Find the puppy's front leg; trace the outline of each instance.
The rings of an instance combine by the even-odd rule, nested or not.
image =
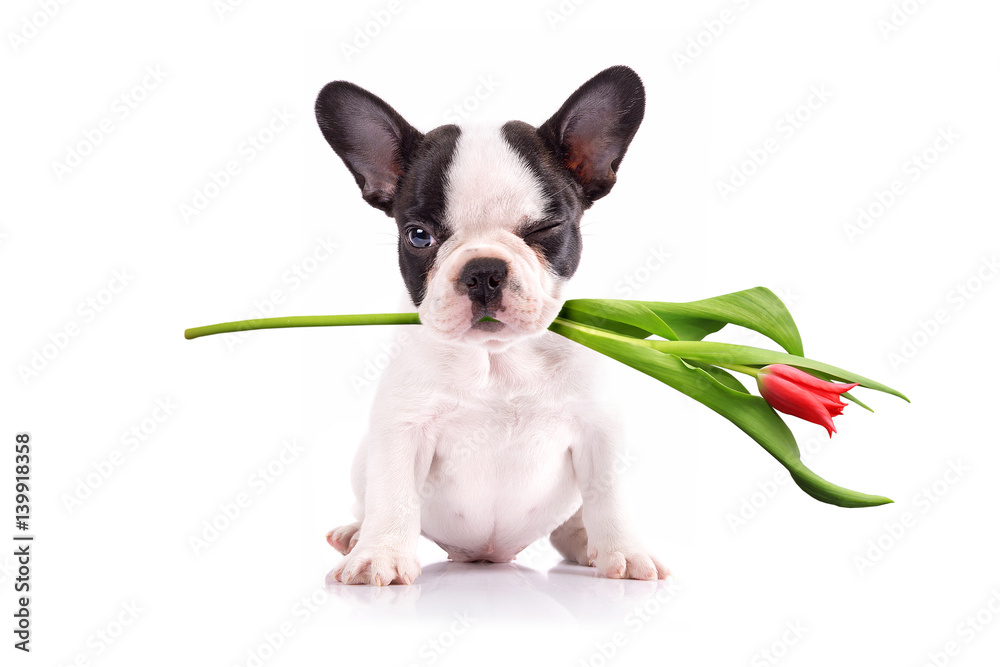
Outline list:
[[[618,419],[600,406],[589,404],[577,414],[580,433],[579,441],[571,448],[572,462],[583,499],[582,518],[587,535],[587,552],[590,562],[607,577],[651,580],[667,578],[669,570],[644,549],[636,538],[624,513],[619,487],[620,472],[616,468],[620,459],[621,426]]]
[[[376,418],[369,436],[364,499],[364,518],[356,545],[334,570],[333,578],[347,584],[372,584],[379,586],[395,583],[410,584],[421,573],[415,550],[420,531],[420,499],[418,488],[426,477],[430,462],[425,441],[415,429]]]

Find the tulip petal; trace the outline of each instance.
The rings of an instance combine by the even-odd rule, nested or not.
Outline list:
[[[831,437],[836,430],[827,407],[807,388],[776,374],[763,375],[760,384],[762,397],[776,410],[825,427]]]
[[[761,372],[768,373],[811,388],[818,391],[839,395],[848,391],[859,385],[857,383],[836,383],[824,380],[792,366],[784,364],[774,364],[764,367]]]
[[[838,414],[843,411],[843,409],[847,404],[838,398],[817,394],[812,394],[823,406],[829,410],[839,410]]]

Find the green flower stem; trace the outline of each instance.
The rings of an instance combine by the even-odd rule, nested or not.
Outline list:
[[[595,336],[643,347],[674,355],[682,359],[736,371],[756,377],[760,370],[746,364],[758,364],[762,366],[775,363],[785,363],[814,373],[825,379],[846,382],[859,382],[862,386],[892,394],[909,401],[903,394],[884,385],[841,369],[795,355],[746,346],[702,341],[646,339],[623,335],[557,316],[548,329],[556,333],[585,344],[583,340],[579,340],[572,334],[577,331],[586,336]],[[238,321],[185,329],[185,338],[192,339],[208,335],[264,329],[327,326],[376,325],[405,325],[420,324],[418,313],[385,313],[318,316],[281,317]],[[844,397],[853,400],[863,407],[869,408],[846,393]]]
[[[186,339],[193,339],[208,335],[266,329],[329,326],[376,325],[396,325],[421,324],[417,313],[391,313],[389,314],[362,314],[323,316],[303,316],[268,318],[230,322],[187,329],[184,334]]]
[[[714,365],[725,369],[745,374],[757,378],[760,373],[760,369],[748,366],[736,364],[728,364],[720,362],[716,362]]]

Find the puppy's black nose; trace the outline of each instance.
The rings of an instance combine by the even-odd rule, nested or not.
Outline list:
[[[502,285],[507,275],[508,267],[505,261],[495,258],[480,257],[469,261],[463,268],[459,279],[460,283],[466,287],[470,298],[473,302],[485,306],[499,297],[502,290]]]

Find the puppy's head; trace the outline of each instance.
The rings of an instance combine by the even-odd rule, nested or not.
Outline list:
[[[583,212],[612,189],[620,162],[642,119],[645,93],[639,77],[630,69],[619,65],[601,72],[574,92],[556,113],[538,128],[514,120],[497,127],[462,127],[447,124],[422,135],[381,99],[352,83],[337,81],[324,86],[316,102],[317,120],[326,139],[351,171],[367,202],[395,219],[399,230],[399,262],[403,278],[423,324],[445,339],[502,348],[518,339],[545,331],[563,305],[562,288],[578,267],[581,251],[580,220]]]

